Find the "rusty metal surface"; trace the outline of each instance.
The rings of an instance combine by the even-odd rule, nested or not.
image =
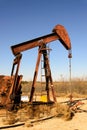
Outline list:
[[[56,33],[51,33],[53,34],[49,34],[38,38],[34,39],[21,43],[20,43],[16,45],[11,46],[11,49],[14,55],[16,55],[21,52],[26,50],[34,48],[40,46],[42,42],[46,43],[46,44],[50,42],[58,39],[58,37]]]
[[[11,87],[13,83],[13,77],[7,76],[0,76],[0,104],[1,106],[5,106],[8,101],[7,102],[9,94]]]
[[[21,76],[17,76],[19,77],[17,81],[17,84],[15,90],[15,96],[13,101],[11,98],[11,92],[10,94],[13,85],[14,83],[14,76],[6,76],[2,75],[4,76],[0,75],[0,106],[4,107],[10,110],[10,108],[11,110],[14,104],[16,105],[17,103],[17,106],[19,102],[20,104],[20,100],[21,94],[20,96],[21,92],[20,94],[21,90],[21,84],[20,86],[21,80]]]
[[[11,46],[11,49],[14,55],[16,55],[21,52],[26,50],[31,49],[38,46],[41,46],[42,42],[46,44],[55,40],[58,40],[59,38],[59,40],[67,50],[71,49],[71,43],[67,32],[65,28],[61,25],[56,25],[53,30],[53,33],[40,37],[36,38],[37,39],[32,39],[32,40],[21,43],[20,43],[16,45]]]
[[[67,50],[71,50],[71,44],[70,39],[66,30],[64,27],[65,26],[60,25],[56,25],[52,31],[54,31],[50,34],[39,37],[35,39],[29,40],[31,41],[26,41],[22,43],[20,43],[16,45],[11,46],[11,49],[14,55],[17,57],[17,54],[18,56],[21,52],[37,47],[41,48],[44,44],[46,47],[46,44],[55,40],[59,40],[62,44]],[[50,67],[48,61],[49,60],[46,60],[47,55],[45,57],[46,52],[47,53],[46,48],[45,46],[45,50],[42,51],[39,49],[37,61],[34,75],[32,87],[30,97],[30,103],[33,99],[33,95],[35,90],[35,85],[37,77],[39,64],[40,62],[41,54],[43,54],[44,60],[44,64],[46,64],[44,68],[45,70],[46,86],[48,100],[50,100],[49,95],[49,89],[48,82],[50,81],[51,84],[54,101],[56,101],[56,99],[53,88],[53,83],[51,73]],[[47,76],[48,75],[47,70],[48,72],[48,67],[49,69],[50,74],[51,75]],[[71,52],[68,57],[71,58],[71,54],[70,56]],[[16,78],[18,75],[18,74],[16,74]],[[45,63],[47,62],[48,64]],[[19,71],[19,66],[18,69]],[[18,73],[18,71],[16,72]],[[14,89],[14,86],[13,87]]]
[[[51,87],[52,94],[53,100],[55,103],[57,101],[56,98],[54,90],[53,82],[51,74],[51,69],[50,68],[49,61],[47,53],[46,43],[45,45],[43,42],[42,46],[39,47],[37,60],[34,76],[32,86],[30,96],[30,100],[28,101],[32,102],[33,100],[33,98],[35,90],[35,85],[37,77],[39,66],[41,58],[41,55],[43,55],[43,60],[44,66],[43,64],[44,68],[43,66],[45,73],[46,87],[45,88],[47,95],[47,100],[48,102],[51,101],[50,96],[50,87]],[[50,86],[49,85],[50,82]]]
[[[53,28],[53,32],[57,33],[57,34],[59,38],[59,40],[67,50],[70,50],[71,48],[71,42],[67,32],[65,28],[63,27],[65,26],[60,25],[56,25],[54,29]]]
[[[37,47],[39,47],[40,48],[44,43],[45,47],[47,43],[57,40],[59,40],[62,44],[67,50],[71,50],[71,44],[70,39],[66,30],[63,25],[56,25],[52,31],[54,31],[51,34],[45,35],[32,40],[23,42],[16,45],[11,46],[11,49],[14,55],[16,56],[13,62],[12,73],[11,71],[11,76],[1,76],[0,79],[0,104],[9,107],[11,102],[11,105],[13,102],[13,105],[17,103],[20,103],[21,89],[21,82],[22,78],[21,74],[20,76],[18,75],[20,64],[21,59],[22,57],[21,52],[23,52],[23,51]],[[52,92],[54,100],[55,102],[56,100],[56,99],[53,88],[53,83],[51,75],[51,72],[48,60],[46,59],[47,57],[48,56],[44,54],[44,52],[47,53],[47,51],[45,50],[39,50],[39,52],[36,66],[35,73],[33,81],[31,93],[30,100],[31,102],[32,100],[35,87],[35,83],[37,78],[38,70],[41,54],[43,54],[44,58],[44,64],[46,64],[44,68],[45,70],[46,86],[47,94],[48,98],[48,102],[50,100],[49,95],[49,89],[48,82],[50,81]],[[48,77],[48,70],[50,74]],[[17,70],[16,71],[14,75],[14,70]],[[69,58],[71,58],[71,55],[69,55]],[[15,69],[15,67],[16,64],[16,69]]]
[[[20,63],[20,61],[22,57],[22,55],[20,54],[18,55],[17,55],[13,61],[12,72],[11,71],[11,76],[8,76],[0,75],[0,106],[3,106],[7,108],[7,109],[11,109],[15,104],[15,106],[19,104],[21,100],[21,85],[22,77],[23,77],[22,75],[18,75]]]

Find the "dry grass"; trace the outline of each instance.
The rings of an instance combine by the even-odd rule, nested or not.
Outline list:
[[[31,119],[40,119],[45,117],[45,118],[49,116],[53,116],[64,119],[64,120],[68,120],[72,119],[73,115],[74,115],[67,105],[64,105],[56,103],[57,104],[49,105],[31,105],[27,104],[21,109],[20,109],[16,112],[12,111],[14,112],[8,112],[6,118],[3,119],[3,124],[5,125],[9,125],[14,124],[18,122],[26,122],[26,126],[28,126],[28,127],[32,125],[30,122]]]
[[[30,104],[25,105],[22,109],[19,109],[17,113],[12,112],[8,112],[7,118],[3,119],[3,123],[6,124],[13,124],[17,122],[18,121],[23,122],[27,121],[32,118],[37,119],[49,116],[50,115],[54,115],[59,118],[61,118],[65,120],[71,120],[73,118],[74,114],[69,108],[67,105],[60,104],[56,103],[56,104],[52,106],[42,105],[35,105],[37,106],[29,105]],[[73,96],[78,98],[79,97],[87,97],[87,83],[86,81],[82,81],[78,80],[79,81],[72,81],[71,87],[69,83],[70,82],[54,82],[54,88],[56,92],[56,96],[62,96],[60,95],[68,97],[69,93],[70,93],[70,89],[72,88]],[[30,89],[32,85],[32,82],[22,82],[22,89],[23,93],[29,94],[30,93]],[[36,85],[36,94],[37,92],[39,96],[40,95],[41,89],[41,85],[39,81]],[[26,125],[31,125],[29,121]]]
[[[53,113],[52,111],[53,115],[54,115],[58,117],[59,118],[61,118],[65,120],[71,120],[73,118],[74,114],[70,109],[69,106],[62,104],[56,103],[54,108],[53,109]]]
[[[7,115],[3,120],[3,124],[5,125],[9,125],[14,124],[18,121],[16,113],[12,112],[8,112]]]
[[[84,112],[76,112],[74,118],[73,115],[74,114],[70,111],[69,107],[63,104],[61,104],[57,103],[56,105],[55,103],[53,107],[51,107],[50,112],[51,115],[55,115],[55,118],[51,118],[50,120],[46,120],[41,122],[34,123],[30,123],[32,122],[30,121],[34,119],[30,119],[25,121],[25,123],[26,121],[25,126],[16,127],[14,128],[10,128],[10,130],[23,130],[21,129],[26,130],[50,130],[48,129],[53,130],[53,129],[56,130],[77,130],[75,129],[82,130],[86,130],[87,128],[87,121],[86,123],[87,118],[87,114]],[[26,106],[28,105],[25,105],[19,112],[18,114],[17,112],[17,117],[15,116],[17,120],[17,118],[20,119],[20,116],[22,118],[20,115],[24,110],[25,116],[28,109],[31,109]],[[87,108],[87,100],[84,101],[85,104],[81,106],[81,109],[86,110]],[[2,117],[0,119],[0,125],[3,126]],[[2,110],[0,110],[0,113],[2,113]],[[5,112],[6,111],[3,111],[3,115]],[[29,113],[27,114],[28,116],[29,114]],[[35,120],[37,120],[36,117]],[[62,96],[61,99],[62,101]],[[72,120],[72,116],[73,118]]]
[[[70,83],[66,81],[60,82],[61,81],[57,82],[54,82],[54,89],[56,93],[56,96],[60,96],[61,97],[65,95],[68,95],[72,90],[73,95],[77,97],[80,97],[87,96],[87,81],[85,81],[82,79],[76,79],[72,80],[72,81],[70,86]],[[22,89],[23,93],[28,93],[29,95],[32,84],[32,81],[28,82],[24,81],[24,83],[22,80]],[[35,91],[39,96],[41,93],[41,83],[39,82],[37,82],[35,86],[36,87]],[[43,87],[45,90],[45,85]]]

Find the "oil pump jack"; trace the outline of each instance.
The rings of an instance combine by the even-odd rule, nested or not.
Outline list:
[[[53,101],[56,102],[56,97],[53,84],[53,80],[52,78],[50,66],[48,57],[47,53],[48,47],[47,49],[47,44],[53,41],[58,40],[60,41],[67,51],[68,50],[69,50],[69,54],[68,56],[69,58],[73,57],[71,55],[71,44],[70,39],[66,30],[64,27],[65,26],[60,25],[56,25],[52,31],[52,33],[44,36],[39,37],[35,39],[29,40],[31,41],[26,41],[22,43],[21,43],[11,46],[12,53],[14,54],[15,58],[13,62],[12,72],[11,73],[11,77],[14,77],[13,80],[11,87],[10,87],[8,95],[6,101],[6,103],[7,107],[9,103],[18,104],[20,103],[21,89],[21,82],[22,78],[21,74],[19,77],[18,73],[20,65],[20,63],[22,56],[21,52],[37,47],[38,47],[38,55],[35,69],[34,76],[31,89],[29,102],[33,102],[33,98],[35,90],[35,85],[37,78],[39,66],[41,59],[42,54],[43,56],[44,64],[44,68],[46,83],[47,100],[48,102],[50,101],[49,88],[49,81],[50,83],[51,89],[52,91]],[[14,75],[14,70],[16,70],[16,71]],[[16,65],[16,69],[15,68]]]

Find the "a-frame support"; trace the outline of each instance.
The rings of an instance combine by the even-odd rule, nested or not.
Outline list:
[[[42,46],[39,46],[38,54],[36,66],[35,70],[34,75],[32,86],[31,90],[30,97],[29,101],[32,102],[33,100],[33,98],[35,90],[35,85],[37,78],[39,66],[41,59],[42,54],[43,55],[43,59],[44,61],[43,60],[44,64],[44,69],[45,73],[46,85],[47,99],[48,103],[50,101],[49,86],[49,81],[50,83],[51,88],[53,99],[53,101],[56,102],[56,97],[54,92],[53,79],[52,81],[51,71],[49,63],[49,59],[48,58],[46,44],[43,43]]]
[[[23,75],[22,77],[22,75],[18,75],[20,65],[21,57],[22,59],[22,54],[18,54],[14,60],[13,59],[13,64],[11,74],[12,83],[10,87],[10,89],[8,93],[8,96],[6,102],[6,106],[8,110],[10,110],[14,109],[14,106],[18,105],[21,101],[21,83]]]

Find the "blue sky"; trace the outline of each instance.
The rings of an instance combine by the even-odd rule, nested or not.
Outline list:
[[[85,0],[0,0],[0,74],[3,75],[10,75],[14,56],[11,51],[10,46],[29,40],[51,33],[53,28],[55,27],[55,25],[59,24],[63,25],[66,29],[68,33],[71,40],[72,46],[72,74],[72,78],[87,78],[87,59],[86,61],[87,53],[87,42],[86,44],[87,38],[87,1]],[[52,74],[53,80],[60,80],[63,76],[65,80],[69,78],[69,66],[68,51],[63,47],[61,43],[57,40],[49,44],[49,45],[52,50],[50,53],[50,63]],[[38,48],[39,47],[32,49],[22,53],[23,55],[19,72],[19,74],[23,74],[24,80],[32,80],[35,68],[37,56]],[[39,71],[38,79],[40,79],[40,73]]]

